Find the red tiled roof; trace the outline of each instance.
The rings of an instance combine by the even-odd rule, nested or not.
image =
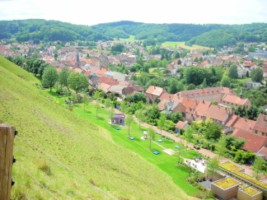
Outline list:
[[[184,98],[183,98],[181,102],[184,107],[185,107],[186,111],[186,112],[190,113],[191,111],[191,113],[195,111],[196,107],[197,107],[198,101],[192,99]]]
[[[223,122],[227,120],[229,118],[230,114],[229,110],[223,107],[221,107],[217,105],[211,105],[208,110],[205,116],[206,117]]]
[[[213,87],[209,88],[199,89],[193,90],[183,91],[176,94],[182,97],[188,97],[188,98],[192,97],[196,97],[209,95],[220,94],[233,94],[233,91],[231,89],[224,87]]]
[[[171,101],[170,100],[178,102],[182,101],[181,100],[176,94],[170,94],[166,92],[164,92],[160,97],[160,101],[165,101],[163,100],[167,101]]]
[[[111,85],[111,86],[114,85],[118,85],[119,83],[120,82],[110,77],[107,77],[103,76],[105,77],[101,77],[96,81],[101,84],[101,83],[105,83]]]
[[[110,85],[105,83],[101,83],[98,87],[98,89],[99,89],[105,92],[106,94],[108,92],[110,87],[112,86]]]
[[[247,105],[249,102],[249,100],[247,99],[243,99],[235,95],[229,94],[228,94],[224,96],[223,99],[224,102],[236,105],[241,106]]]
[[[251,132],[253,128],[255,125],[256,121],[247,119],[246,118],[238,117],[237,121],[234,123],[233,127],[239,129],[249,131]]]
[[[262,156],[263,156],[264,159],[267,160],[267,147],[265,146],[261,148],[257,153],[258,154]]]
[[[252,67],[257,65],[251,61],[244,61],[243,65],[246,67]]]
[[[181,129],[185,128],[185,127],[187,124],[187,122],[182,121],[178,121],[175,127]]]
[[[267,115],[261,114],[260,114],[257,119],[256,123],[253,129],[260,132],[267,133]]]
[[[251,151],[255,153],[259,151],[261,148],[267,144],[267,137],[263,137],[263,136],[256,135],[248,131],[237,129],[235,129],[233,133],[234,136],[238,138],[246,140],[243,148],[248,151]]]
[[[228,120],[226,124],[224,124],[228,127],[233,127],[237,120],[238,120],[239,116],[235,115],[232,115]]]
[[[205,116],[211,104],[211,103],[206,101],[203,101],[199,102],[199,103],[196,108],[196,115],[199,116]]]
[[[146,91],[147,94],[152,94],[152,95],[160,97],[163,93],[164,91],[164,89],[160,87],[154,86],[149,86],[149,87]]]

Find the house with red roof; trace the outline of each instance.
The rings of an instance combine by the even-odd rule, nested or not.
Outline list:
[[[256,121],[252,120],[237,116],[238,115],[232,115],[228,121],[227,122],[225,126],[229,128],[236,129],[238,129],[246,131],[252,133],[252,131],[255,125]]]
[[[253,126],[253,131],[255,134],[267,137],[267,115],[262,114],[261,113],[258,117],[254,127]]]
[[[245,107],[247,108],[251,106],[251,102],[246,98],[247,99],[244,99],[232,94],[226,94],[222,99],[222,103],[227,105],[230,106],[235,107],[233,106],[241,107]]]
[[[263,147],[266,147],[267,143],[267,137],[262,136],[253,134],[251,132],[239,129],[235,129],[233,133],[234,136],[245,141],[243,148],[244,150],[249,151],[256,153],[260,151]]]
[[[160,96],[166,91],[163,88],[155,86],[149,86],[147,90],[146,89],[145,93],[149,101],[154,102],[157,100],[155,99],[160,99]]]
[[[258,151],[256,155],[261,157],[265,159],[266,161],[267,159],[267,147],[265,146],[263,147]]]
[[[230,117],[232,113],[230,109],[216,105],[210,105],[210,107],[208,109],[207,113],[205,113],[205,117],[208,118],[209,118],[222,125],[225,125],[228,120]]]
[[[222,99],[224,95],[229,94],[234,94],[234,93],[231,89],[224,87],[209,87],[211,88],[198,89],[194,90],[182,91],[176,94],[179,96],[197,100],[203,100],[213,102],[221,102]]]
[[[175,126],[176,130],[176,133],[180,133],[181,130],[185,130],[187,128],[188,124],[188,122],[186,121],[178,121]]]

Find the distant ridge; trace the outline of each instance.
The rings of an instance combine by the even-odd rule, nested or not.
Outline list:
[[[92,26],[78,25],[62,22],[50,20],[34,19],[30,19],[27,20],[0,21],[0,39],[9,39],[13,38],[20,42],[31,40],[37,43],[41,41],[60,41],[64,42],[71,41],[90,41],[109,40],[117,38],[127,38],[134,35],[136,40],[154,40],[159,43],[167,41],[184,41],[189,45],[197,44],[199,45],[211,47],[221,47],[227,45],[234,45],[239,42],[267,42],[267,23],[258,23],[239,25],[206,24],[180,24],[176,23],[170,24],[156,24],[128,21],[122,21],[100,24]]]

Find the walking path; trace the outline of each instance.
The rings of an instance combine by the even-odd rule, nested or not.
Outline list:
[[[196,151],[197,151],[203,155],[209,157],[209,158],[213,158],[217,156],[218,155],[209,150],[205,149],[202,148],[198,150],[194,148],[194,146],[192,143],[188,142],[185,140],[176,136],[176,135],[170,133],[164,130],[162,130],[157,127],[143,122],[139,122],[139,121],[134,115],[134,118],[135,122],[140,123],[140,125],[146,128],[150,128],[154,130],[156,132],[175,141],[177,143],[181,143],[191,149],[193,149]],[[253,171],[251,167],[251,166],[246,165],[242,165],[234,163],[237,165],[243,168],[245,173],[251,176],[253,175]],[[229,161],[232,162],[231,160],[223,157],[220,161],[222,163]]]

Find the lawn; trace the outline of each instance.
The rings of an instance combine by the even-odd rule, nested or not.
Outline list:
[[[198,157],[200,155],[195,151],[191,150],[187,150],[182,144],[178,144],[173,141],[166,138],[162,138],[159,134],[155,134],[155,138],[152,144],[152,150],[149,150],[149,140],[141,140],[141,136],[143,135],[144,128],[139,129],[139,125],[135,123],[132,123],[132,127],[130,132],[132,137],[134,137],[134,140],[130,140],[128,136],[128,131],[127,127],[123,126],[119,130],[115,129],[118,127],[109,124],[109,112],[103,107],[99,108],[97,114],[96,118],[96,109],[94,103],[90,103],[84,112],[83,104],[77,105],[74,110],[77,115],[82,117],[88,120],[92,123],[105,128],[108,132],[112,134],[112,138],[116,143],[133,151],[146,160],[152,163],[168,174],[173,179],[174,183],[184,190],[188,195],[194,195],[198,190],[188,183],[187,183],[186,179],[189,174],[189,169],[182,167],[176,167],[178,153],[183,157],[190,158]],[[164,148],[172,149],[177,154],[171,156],[163,152]],[[55,101],[63,103],[65,98],[60,98],[55,96],[54,95]],[[153,151],[157,151],[161,153],[154,156]],[[163,140],[162,142],[158,142],[159,138]],[[179,145],[179,148],[177,149],[176,145]]]
[[[162,47],[180,48],[181,48],[189,50],[209,50],[212,48],[196,45],[188,46],[184,43],[186,42],[164,42],[163,44],[162,42]]]

